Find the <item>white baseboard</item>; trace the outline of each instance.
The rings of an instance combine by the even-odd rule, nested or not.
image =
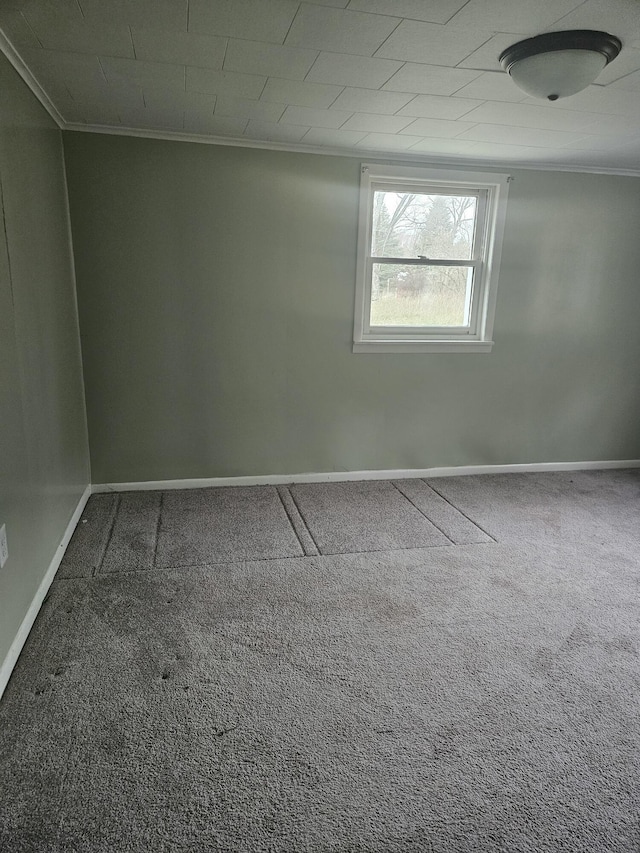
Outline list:
[[[166,480],[97,484],[92,486],[92,493],[156,490],[189,489],[212,487],[270,485],[297,483],[313,483],[367,480],[390,480],[428,477],[428,478],[490,474],[534,472],[551,472],[608,469],[640,468],[640,460],[610,460],[601,461],[526,463],[495,465],[479,465],[412,469],[348,471],[206,478]]]
[[[0,666],[0,697],[2,696],[20,654],[45,598],[61,562],[67,547],[92,491],[89,484],[81,497],[68,524],[60,544],[41,582],[4,660]]]

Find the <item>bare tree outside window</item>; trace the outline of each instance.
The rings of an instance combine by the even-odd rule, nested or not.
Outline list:
[[[374,195],[371,254],[373,259],[371,299],[371,326],[464,326],[468,320],[472,296],[473,267],[463,264],[472,258],[474,233],[478,200],[476,196],[433,193],[405,193],[394,191],[376,191]],[[421,259],[425,262],[419,265],[375,261],[380,258],[391,259]],[[429,260],[462,262],[456,266],[428,265]]]

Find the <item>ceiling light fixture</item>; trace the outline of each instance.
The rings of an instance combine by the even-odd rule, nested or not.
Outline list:
[[[592,83],[608,63],[616,58],[623,46],[619,38],[604,32],[588,30],[573,30],[542,34],[516,43],[501,53],[499,60],[503,68],[512,78],[518,87],[530,95],[552,101],[578,93]]]

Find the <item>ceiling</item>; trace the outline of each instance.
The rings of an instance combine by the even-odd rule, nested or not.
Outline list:
[[[425,159],[452,159],[640,174],[640,0],[276,0],[0,0],[1,47],[63,127],[251,145]],[[497,56],[512,43],[547,30],[600,29],[618,36],[624,44],[621,53],[586,91],[552,104],[530,98],[517,88],[499,66]]]

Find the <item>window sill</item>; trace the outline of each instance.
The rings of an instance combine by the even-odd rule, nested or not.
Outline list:
[[[353,342],[353,353],[403,353],[414,352],[418,353],[433,352],[449,353],[454,352],[463,352],[470,353],[491,352],[494,342],[473,340],[469,341],[455,340],[432,340],[428,341],[410,340],[390,340],[386,341],[369,341]]]

